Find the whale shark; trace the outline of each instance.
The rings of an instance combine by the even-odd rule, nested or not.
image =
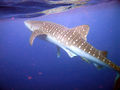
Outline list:
[[[51,22],[45,21],[37,21],[27,20],[24,22],[27,27],[32,31],[32,34],[30,38],[30,44],[32,45],[35,39],[35,38],[39,36],[39,37],[44,36],[44,40],[48,40],[47,41],[52,43],[56,45],[57,46],[58,58],[60,55],[60,48],[61,48],[66,51],[70,58],[72,58],[76,56],[80,56],[82,59],[83,60],[87,62],[92,64],[98,68],[107,67],[112,69],[118,72],[119,74],[120,70],[120,66],[117,65],[110,60],[106,58],[107,54],[107,52],[106,51],[102,51],[97,49],[89,43],[87,41],[87,37],[90,27],[87,25],[82,25],[71,28],[68,28],[62,25]],[[119,75],[118,76],[119,78]]]

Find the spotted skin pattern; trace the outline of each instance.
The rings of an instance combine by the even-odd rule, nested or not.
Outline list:
[[[52,37],[59,43],[65,46],[69,47],[73,46],[76,47],[81,50],[85,52],[94,57],[95,57],[106,64],[110,67],[119,72],[120,72],[120,67],[115,64],[111,61],[106,58],[100,50],[98,50],[91,45],[86,41],[86,37],[88,33],[89,29],[89,26],[87,25],[83,25],[70,29],[61,25],[55,23],[44,21],[33,21],[29,22],[26,23],[28,23],[33,26],[29,26],[31,30],[32,28],[33,32],[30,40],[31,46],[36,36],[37,37],[39,35],[45,34],[46,35]]]

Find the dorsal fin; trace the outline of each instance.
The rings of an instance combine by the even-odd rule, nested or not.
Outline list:
[[[86,38],[88,34],[89,30],[89,26],[87,25],[82,25],[75,27],[69,30],[73,30],[75,32],[79,33],[84,40],[86,40]]]
[[[102,55],[106,57],[107,57],[107,51],[101,51]]]
[[[36,31],[33,31],[31,36],[30,39],[30,44],[32,45],[35,38],[40,35],[43,35],[43,33],[38,30],[34,30]]]

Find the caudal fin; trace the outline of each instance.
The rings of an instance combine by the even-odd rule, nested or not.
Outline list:
[[[120,74],[118,73],[115,79],[115,81],[114,90],[120,90]]]

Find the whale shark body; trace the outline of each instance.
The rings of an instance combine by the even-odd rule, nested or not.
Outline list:
[[[87,38],[86,38],[89,31],[89,26],[87,25],[81,25],[70,29],[66,27],[52,22],[44,21],[32,21],[28,20],[24,22],[27,27],[32,31],[32,34],[30,38],[30,44],[32,45],[35,38],[39,36],[43,36],[44,34],[45,38],[44,39],[56,45],[57,45],[58,55],[59,58],[59,48],[61,48],[66,51],[71,58],[73,58],[75,56],[80,56],[83,60],[91,63],[97,67],[97,68],[108,67],[118,72],[120,72],[120,67],[113,63],[113,62],[106,58],[107,52],[103,51],[101,51],[95,48],[87,42]]]

